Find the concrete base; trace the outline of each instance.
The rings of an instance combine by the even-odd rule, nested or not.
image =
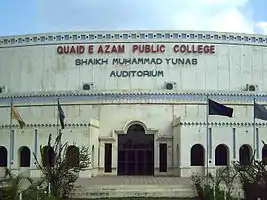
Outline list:
[[[155,197],[153,198],[162,197],[173,197],[177,198],[178,197],[185,198],[190,197],[194,197],[196,196],[195,192],[188,188],[182,188],[163,186],[165,187],[159,187],[155,185],[139,186],[127,186],[119,185],[115,187],[90,188],[84,189],[85,190],[80,190],[72,194],[73,199],[74,198],[90,198],[94,199],[99,198],[109,198],[130,197]]]
[[[166,177],[150,176],[97,176],[89,179],[81,178],[76,181],[74,190],[72,191],[71,196],[74,198],[87,198],[91,199],[102,198],[113,198],[136,197],[155,197],[193,198],[197,196],[197,194],[194,186],[192,183],[190,178]],[[233,196],[239,199],[243,196],[243,192],[238,181],[234,185]],[[222,189],[226,186],[221,185]]]
[[[135,176],[121,177],[108,177],[94,177],[90,179],[80,179],[76,182],[76,186],[71,195],[74,198],[92,198],[90,199],[99,198],[107,198],[130,197],[169,197],[192,198],[197,196],[196,192],[192,184],[190,179],[184,179],[173,177],[149,177],[143,176],[139,177]]]

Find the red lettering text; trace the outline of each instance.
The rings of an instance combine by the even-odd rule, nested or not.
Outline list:
[[[85,49],[86,48],[82,45],[73,45],[71,46],[58,46],[57,49],[57,53],[60,54],[83,54]]]
[[[93,46],[94,47],[93,45],[89,45],[88,48],[88,52],[89,54],[93,54],[94,50]]]
[[[165,45],[161,44],[161,45],[156,44],[158,45],[147,45],[141,44],[143,45],[133,45],[132,48],[132,52],[135,53],[164,53],[165,51]]]
[[[181,53],[191,53],[208,54],[214,54],[215,52],[215,46],[213,45],[195,45],[189,44],[185,45],[184,44],[180,45],[174,45],[173,47],[173,51],[176,53],[180,52]]]
[[[57,46],[56,50],[58,54],[64,55],[65,54],[74,54],[79,55],[84,53],[91,54],[122,54],[128,52],[126,53],[139,54],[146,54],[151,53],[155,54],[164,53],[167,51],[172,50],[172,52],[177,53],[183,53],[206,54],[214,54],[216,51],[216,47],[215,45],[203,44],[188,44],[184,43],[180,44],[181,43],[175,44],[169,44],[166,46],[164,46],[168,44],[149,44],[140,43],[138,44],[133,44],[129,46],[125,44],[100,44],[96,46],[91,44],[87,44],[83,45],[84,44],[68,45],[63,45]]]
[[[104,45],[100,45],[98,48],[97,52],[98,54],[102,54],[107,53],[105,54],[112,53],[125,53],[125,45],[113,45],[108,44]]]

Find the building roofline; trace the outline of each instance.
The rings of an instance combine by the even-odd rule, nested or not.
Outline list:
[[[233,35],[252,36],[256,36],[267,37],[267,35],[261,34],[250,33],[236,32],[225,32],[215,31],[187,30],[140,30],[136,30],[128,29],[130,30],[125,29],[127,30],[104,30],[78,31],[69,31],[57,32],[59,31],[53,32],[34,33],[28,34],[8,35],[0,36],[0,39],[10,38],[17,37],[26,37],[50,35],[55,35],[74,34],[103,34],[110,33],[112,34],[117,33],[121,34],[126,33],[183,33],[200,34],[198,33],[207,34],[218,34]]]
[[[119,30],[117,31],[93,31],[81,32],[83,31],[75,32],[56,32],[52,33],[32,34],[27,35],[7,36],[0,37],[0,48],[21,47],[27,46],[46,45],[51,45],[81,43],[115,43],[113,42],[128,43],[138,42],[147,43],[171,43],[175,42],[184,43],[182,42],[191,43],[227,44],[236,45],[245,45],[260,46],[267,47],[267,35],[236,33],[217,32],[207,31],[192,31],[158,30]]]

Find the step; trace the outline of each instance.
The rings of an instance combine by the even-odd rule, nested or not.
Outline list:
[[[72,197],[77,198],[108,198],[129,197],[172,197],[191,198],[196,196],[196,191],[192,188],[175,188],[173,187],[171,188],[155,186],[147,186],[147,185],[144,187],[141,186],[132,188],[128,187],[120,187],[116,188],[114,187],[109,189],[107,188],[98,188],[100,189],[94,188],[83,188],[75,189],[71,194]]]
[[[195,188],[194,185],[190,184],[179,184],[175,185],[101,185],[83,186],[82,187],[76,186],[75,189],[83,188],[84,189],[94,189],[101,190],[120,189],[134,189],[132,190],[141,189],[152,189],[156,187],[158,188],[165,189],[193,189]]]

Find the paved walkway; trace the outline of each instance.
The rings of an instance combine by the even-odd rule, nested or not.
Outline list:
[[[190,178],[167,177],[165,177],[145,176],[96,176],[98,177],[93,177],[88,179],[82,178],[78,179],[76,183],[78,185],[84,186],[86,187],[88,185],[92,186],[101,185],[167,185],[188,184],[192,184]]]
[[[143,176],[97,176],[89,179],[81,178],[76,181],[76,186],[72,193],[72,197],[81,198],[99,198],[136,197],[183,197],[181,198],[190,197],[195,197],[196,195],[195,189],[190,179],[189,178],[167,177]]]

